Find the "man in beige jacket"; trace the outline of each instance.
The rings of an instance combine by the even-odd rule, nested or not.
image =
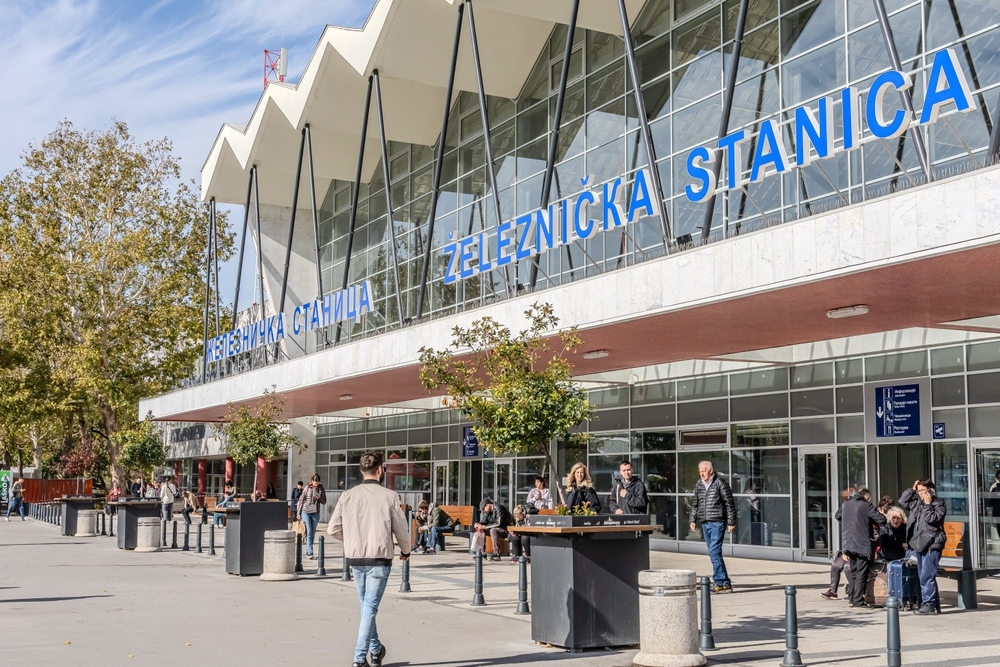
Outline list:
[[[382,452],[368,452],[360,458],[360,469],[364,478],[362,483],[342,494],[334,509],[328,525],[328,533],[344,543],[344,553],[355,580],[361,605],[361,617],[353,667],[381,666],[387,651],[377,635],[376,618],[379,604],[385,590],[394,554],[393,535],[400,548],[400,561],[409,559],[410,543],[409,527],[400,507],[397,494],[382,486],[381,479],[384,472]],[[367,662],[370,653],[371,663]]]

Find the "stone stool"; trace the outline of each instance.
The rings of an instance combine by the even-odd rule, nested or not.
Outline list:
[[[93,509],[84,509],[78,511],[77,515],[76,530],[74,537],[92,537],[96,535],[97,519],[97,511]]]
[[[161,551],[160,540],[161,542],[160,531],[161,519],[156,517],[138,517],[137,522],[136,547],[135,552],[157,552]]]
[[[634,664],[646,667],[699,667],[706,664],[706,659],[698,650],[698,616],[696,590],[696,572],[687,570],[646,570],[639,573],[640,650],[633,659]]]
[[[296,532],[292,530],[270,530],[264,532],[263,567],[263,574],[259,577],[263,581],[289,581],[299,579],[295,571],[296,549]]]

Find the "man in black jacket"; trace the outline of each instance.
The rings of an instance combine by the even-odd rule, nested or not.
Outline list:
[[[499,541],[507,539],[508,534],[507,527],[514,523],[513,517],[505,507],[495,502],[490,498],[485,498],[481,501],[479,522],[473,527],[479,532],[487,534],[491,537],[493,553],[488,558],[492,561],[501,561]]]
[[[620,478],[614,480],[612,491],[609,498],[608,507],[612,514],[646,514],[648,505],[646,488],[644,484],[633,472],[631,461],[623,460],[619,465]]]
[[[842,551],[849,556],[850,607],[855,608],[864,608],[868,607],[864,600],[869,570],[873,555],[873,526],[883,527],[887,522],[885,517],[870,503],[871,495],[867,488],[862,487],[836,511],[836,519],[841,522],[842,536]]]
[[[696,521],[700,521],[703,535],[713,567],[714,592],[719,593],[732,592],[732,587],[722,555],[722,546],[727,528],[730,534],[736,527],[736,509],[731,487],[715,473],[713,464],[709,461],[702,461],[699,465],[699,480],[695,485],[693,501],[689,519],[691,531],[696,530]]]

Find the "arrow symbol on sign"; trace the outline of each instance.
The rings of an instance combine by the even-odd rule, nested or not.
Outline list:
[[[879,416],[879,418],[883,417],[884,413],[882,408],[880,407],[879,407],[876,412],[878,418]]]

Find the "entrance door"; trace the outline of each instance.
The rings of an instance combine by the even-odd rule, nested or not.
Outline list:
[[[984,446],[977,446],[975,453],[976,470],[975,477],[976,516],[970,519],[975,522],[976,529],[973,536],[977,545],[979,567],[1000,567],[1000,443],[991,443]]]
[[[448,481],[448,463],[434,463],[434,470],[432,496],[434,504],[439,505],[447,505]]]
[[[837,509],[836,496],[837,483],[836,464],[836,449],[824,448],[800,448],[799,461],[799,504],[801,547],[803,560],[829,561],[839,546],[839,527],[834,518]]]
[[[500,504],[509,509],[512,509],[512,502],[513,497],[512,486],[512,481],[513,461],[510,459],[497,459],[495,462],[495,500]]]

